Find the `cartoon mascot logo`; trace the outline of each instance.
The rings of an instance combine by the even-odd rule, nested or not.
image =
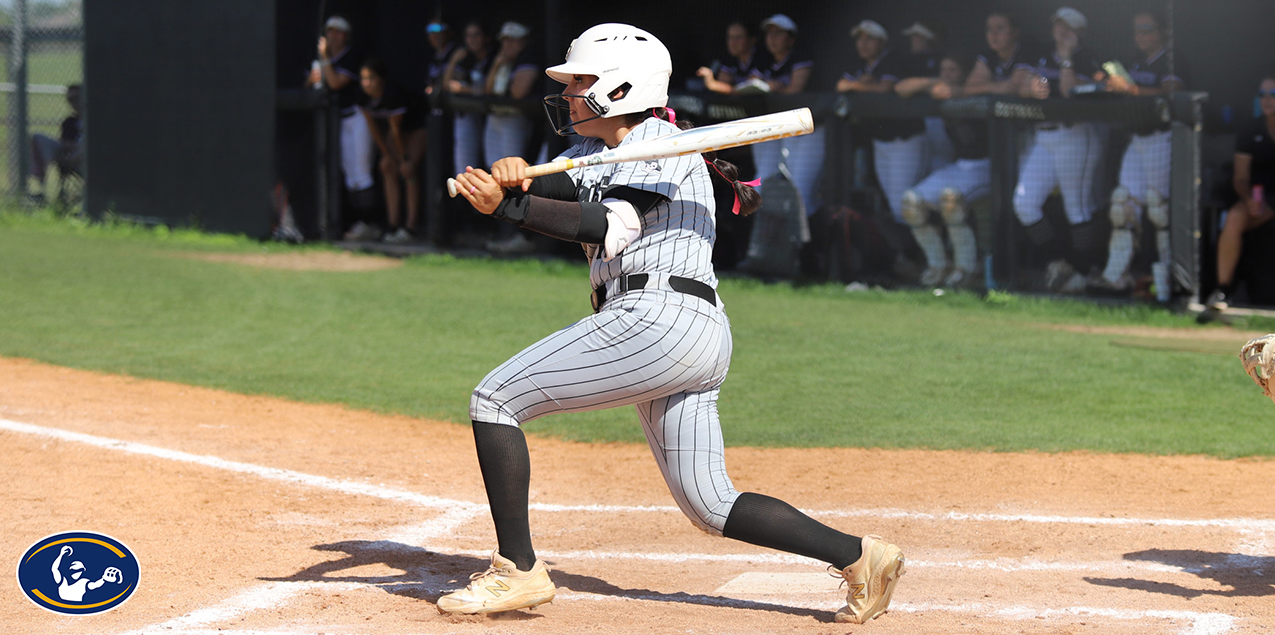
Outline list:
[[[17,572],[19,585],[30,600],[45,609],[62,614],[85,615],[109,611],[126,601],[137,588],[139,568],[136,558],[128,548],[117,540],[103,534],[88,532],[66,532],[45,537],[30,547],[19,562]]]

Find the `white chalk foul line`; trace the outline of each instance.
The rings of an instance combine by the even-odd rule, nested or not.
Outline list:
[[[132,442],[0,419],[0,429],[8,431],[82,443],[108,449],[207,466],[300,485],[412,504],[428,508],[475,514],[486,511],[487,505],[465,501],[436,497],[409,491],[228,460],[213,456],[193,454]],[[1189,519],[1067,516],[1030,514],[1000,514],[949,512],[939,514],[885,508],[856,510],[802,510],[815,517],[871,517],[881,519],[901,518],[917,520],[991,522],[1023,522],[1049,524],[1119,525],[1140,525],[1178,527],[1229,528],[1244,531],[1275,532],[1275,520],[1246,518]],[[542,512],[625,513],[658,513],[681,514],[675,506],[575,505],[532,503],[529,510]]]
[[[464,501],[447,499],[386,487],[308,474],[291,470],[267,467],[205,455],[199,455],[132,442],[0,419],[0,430],[5,430],[87,444],[93,446],[135,454],[200,465],[298,485],[330,490],[353,495],[365,496],[431,508],[447,510],[465,509],[474,512],[485,510],[486,506]]]
[[[173,619],[129,632],[123,635],[143,635],[185,633],[206,630],[202,628],[259,610],[277,608],[301,593],[311,590],[320,590],[326,593],[354,590],[368,585],[343,582],[272,582],[246,589],[216,605],[199,609]]]

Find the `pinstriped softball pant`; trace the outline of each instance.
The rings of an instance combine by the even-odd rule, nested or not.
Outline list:
[[[725,473],[723,440],[716,407],[719,390],[728,370],[733,345],[726,313],[697,297],[660,289],[645,289],[610,298],[600,311],[533,344],[490,373],[475,390],[471,398],[470,412],[472,420],[514,426],[553,413],[588,411],[634,404],[657,463],[681,511],[700,529],[719,536],[738,493]]]

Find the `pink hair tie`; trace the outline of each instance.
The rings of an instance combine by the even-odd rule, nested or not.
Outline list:
[[[740,183],[754,188],[761,184],[761,179],[759,178],[749,181],[740,181],[736,180],[732,181],[726,177],[714,163],[705,159],[710,168],[725,180],[735,183]],[[731,212],[737,216],[740,212],[741,205],[737,191],[734,195],[734,199]]]
[[[676,113],[674,109],[670,107],[665,107],[668,117],[669,124],[670,123],[676,124]]]

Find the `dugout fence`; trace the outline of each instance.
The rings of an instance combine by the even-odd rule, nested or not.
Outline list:
[[[0,102],[4,108],[0,131],[0,197],[40,200],[57,199],[69,204],[82,200],[83,171],[70,174],[71,162],[53,160],[51,141],[59,141],[63,121],[73,113],[68,98],[68,86],[83,84],[83,14],[81,0],[48,0],[41,2],[14,0],[0,5],[0,82]]]

